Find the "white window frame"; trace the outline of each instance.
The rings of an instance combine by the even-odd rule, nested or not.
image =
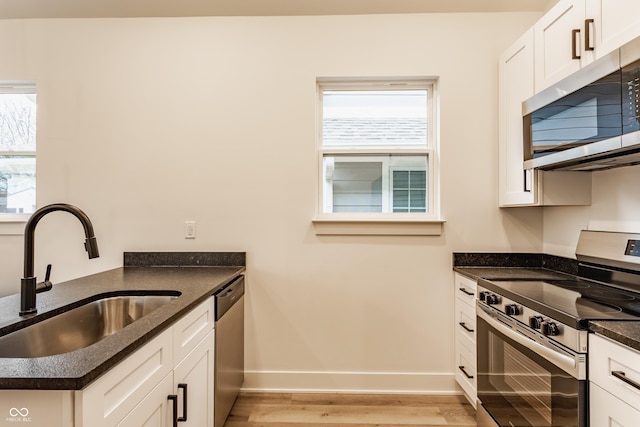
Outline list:
[[[0,223],[10,223],[0,228],[0,235],[5,234],[22,234],[22,223],[26,222],[32,214],[30,213],[19,214],[7,213],[0,213]],[[0,94],[37,94],[36,85],[36,81],[28,81],[16,80],[14,81],[0,81]],[[33,156],[36,160],[36,169],[37,167],[37,147],[35,151],[0,151],[0,156]],[[17,223],[18,228],[11,226],[11,223]],[[37,187],[36,189],[36,200],[37,198]]]
[[[366,223],[427,223],[440,224],[444,222],[440,217],[439,188],[439,124],[437,78],[415,77],[417,78],[383,78],[351,79],[317,78],[317,108],[316,141],[317,161],[316,216],[313,221],[318,233],[318,225],[334,222],[355,224],[359,222]],[[324,212],[324,174],[323,167],[324,157],[333,155],[363,156],[390,155],[426,155],[428,160],[427,170],[428,211],[424,213],[335,213]],[[427,137],[426,146],[399,146],[395,148],[367,147],[339,148],[341,147],[323,147],[323,92],[339,90],[396,90],[427,89]],[[441,227],[437,226],[427,233],[418,232],[408,234],[440,234]],[[345,232],[329,232],[317,234],[378,234],[374,232],[355,233]],[[390,232],[385,234],[402,234]]]

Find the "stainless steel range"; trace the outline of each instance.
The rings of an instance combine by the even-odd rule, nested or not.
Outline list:
[[[588,383],[587,378],[588,322],[592,320],[640,320],[640,234],[582,231],[575,252],[579,262],[578,275],[559,280],[512,281],[480,280],[478,284],[477,316],[478,398],[478,426],[576,426],[583,427],[588,425]]]

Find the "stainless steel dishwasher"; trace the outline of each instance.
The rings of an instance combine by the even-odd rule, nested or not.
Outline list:
[[[216,311],[215,338],[214,409],[215,427],[223,427],[231,409],[237,397],[244,380],[244,276],[241,275],[216,293],[215,298]]]

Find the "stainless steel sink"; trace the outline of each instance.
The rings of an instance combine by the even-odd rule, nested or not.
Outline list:
[[[109,296],[98,299],[6,335],[0,338],[0,357],[7,358],[33,358],[61,354],[87,347],[121,330],[125,327],[178,297],[180,292],[172,292],[159,295],[127,295]]]

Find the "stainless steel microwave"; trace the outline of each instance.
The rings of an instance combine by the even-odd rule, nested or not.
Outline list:
[[[631,165],[640,164],[640,60],[631,61],[621,66],[620,51],[616,51],[589,65],[553,86],[546,89],[523,103],[524,169],[593,171]]]

